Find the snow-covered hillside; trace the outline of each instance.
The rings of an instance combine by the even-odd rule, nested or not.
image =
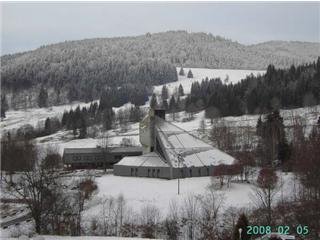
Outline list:
[[[186,94],[190,93],[192,82],[200,82],[207,77],[210,79],[213,78],[220,78],[223,82],[228,77],[228,83],[237,83],[243,79],[247,76],[252,74],[255,76],[265,73],[265,71],[249,70],[243,70],[221,69],[216,69],[196,68],[184,68],[185,76],[178,76],[178,81],[176,82],[165,84],[168,87],[170,94],[174,94],[175,88],[178,88],[180,84],[182,85]],[[155,86],[154,92],[157,94],[161,94],[161,90],[163,85]],[[193,78],[187,78],[187,73],[190,69],[193,74]],[[181,68],[177,68],[178,73]]]
[[[72,102],[74,103],[63,105],[50,107],[48,108],[30,108],[23,110],[12,110],[6,112],[6,118],[1,121],[0,124],[1,132],[6,131],[13,130],[18,128],[25,124],[29,124],[35,127],[39,124],[43,124],[46,118],[50,117],[61,117],[64,111],[68,111],[69,110],[74,109],[78,106],[83,107],[88,107],[91,103]]]
[[[1,133],[21,127],[22,125],[29,124],[35,127],[39,124],[44,124],[45,119],[48,117],[61,117],[64,111],[67,111],[71,109],[74,109],[78,106],[83,107],[88,106],[92,103],[73,102],[75,103],[45,108],[31,108],[23,110],[11,110],[6,112],[6,118],[1,121],[0,124]],[[246,76],[251,74],[255,75],[262,74],[266,71],[242,70],[218,69],[190,68],[186,68],[185,71],[192,70],[194,76],[191,80],[185,76],[179,76],[178,80],[179,81],[167,84],[168,87],[171,94],[174,93],[175,88],[182,84],[183,87],[186,94],[190,92],[191,84],[196,81],[201,81],[207,77],[210,78],[220,77],[223,81],[228,75],[229,82],[235,83],[246,77]],[[160,94],[161,93],[162,85],[158,85],[160,86],[155,86],[154,91],[155,93]],[[129,107],[132,105],[129,103],[123,107]],[[115,112],[120,108],[114,108]],[[181,70],[178,67],[177,71]]]

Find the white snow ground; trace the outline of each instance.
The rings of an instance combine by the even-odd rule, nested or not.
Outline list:
[[[105,175],[96,179],[98,186],[98,193],[96,194],[88,205],[85,214],[86,218],[89,219],[92,217],[97,216],[101,213],[101,200],[113,196],[115,198],[122,194],[126,201],[127,205],[135,211],[140,212],[141,208],[147,205],[153,205],[157,207],[161,210],[162,217],[165,217],[168,212],[170,202],[175,201],[180,207],[189,195],[201,196],[207,193],[212,182],[211,177],[201,177],[180,179],[180,195],[177,194],[178,180],[169,180],[149,178],[124,177],[109,175]],[[253,185],[251,184],[239,182],[232,183],[230,188],[217,189],[213,190],[217,193],[224,194],[224,207],[225,209],[232,206],[239,208],[247,208],[252,206],[252,200],[251,195],[253,191]],[[278,192],[277,199],[290,198],[293,191],[293,175],[278,172],[279,179],[283,182],[283,190]],[[215,184],[218,180],[214,180]]]
[[[48,117],[58,117],[58,118],[62,117],[63,112],[69,110],[74,109],[78,106],[82,107],[86,107],[90,106],[91,102],[89,103],[74,102],[66,105],[54,106],[47,108],[31,108],[23,110],[11,110],[6,112],[6,118],[1,121],[0,124],[1,132],[16,129],[22,126],[22,125],[29,124],[36,127],[38,123],[44,122]]]
[[[248,70],[243,70],[221,69],[215,69],[197,68],[184,68],[185,76],[178,75],[178,80],[179,81],[165,84],[168,88],[169,94],[173,94],[176,88],[178,88],[180,84],[183,86],[185,94],[189,94],[191,89],[192,82],[200,82],[208,76],[208,79],[215,78],[220,78],[224,82],[228,75],[229,80],[228,83],[236,83],[240,81],[250,74],[256,76],[259,74],[263,75],[266,71]],[[161,94],[162,86],[164,85],[155,86],[154,91],[157,94]],[[193,74],[193,78],[187,78],[187,73],[191,69]],[[177,72],[179,73],[180,68],[177,68]]]

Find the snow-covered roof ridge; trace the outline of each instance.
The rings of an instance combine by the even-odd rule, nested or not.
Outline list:
[[[204,141],[183,129],[163,119],[156,117],[155,120],[156,122],[155,127],[157,134],[164,147],[163,151],[165,152],[169,159],[168,160],[174,168],[189,167],[199,167],[212,165],[227,164],[231,164],[235,161],[233,157],[206,143]]]
[[[125,157],[115,165],[120,165],[138,167],[136,166],[153,167],[168,167],[168,163],[167,165],[156,152],[152,152],[139,156],[133,156]]]

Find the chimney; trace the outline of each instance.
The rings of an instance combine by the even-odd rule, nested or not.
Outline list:
[[[166,112],[165,114],[165,109],[154,109],[154,115],[165,120],[165,116]]]

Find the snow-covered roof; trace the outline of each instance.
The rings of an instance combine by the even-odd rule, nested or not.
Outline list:
[[[156,152],[152,152],[139,156],[135,156],[125,157],[115,165],[134,166],[154,167],[168,167],[168,163],[167,165]]]
[[[231,164],[235,161],[233,157],[215,148],[173,124],[168,122],[161,118],[155,116],[155,136],[160,143],[161,151],[152,152],[139,156],[125,157],[116,165],[135,166],[162,167],[169,167],[171,166],[175,168],[192,167],[198,167],[225,164]]]
[[[226,164],[231,164],[234,162],[234,158],[226,153],[223,152],[216,148],[215,148],[189,133],[182,129],[160,118],[156,118],[156,132],[162,143],[167,156],[173,167],[189,167],[193,166],[196,167],[213,165]]]

